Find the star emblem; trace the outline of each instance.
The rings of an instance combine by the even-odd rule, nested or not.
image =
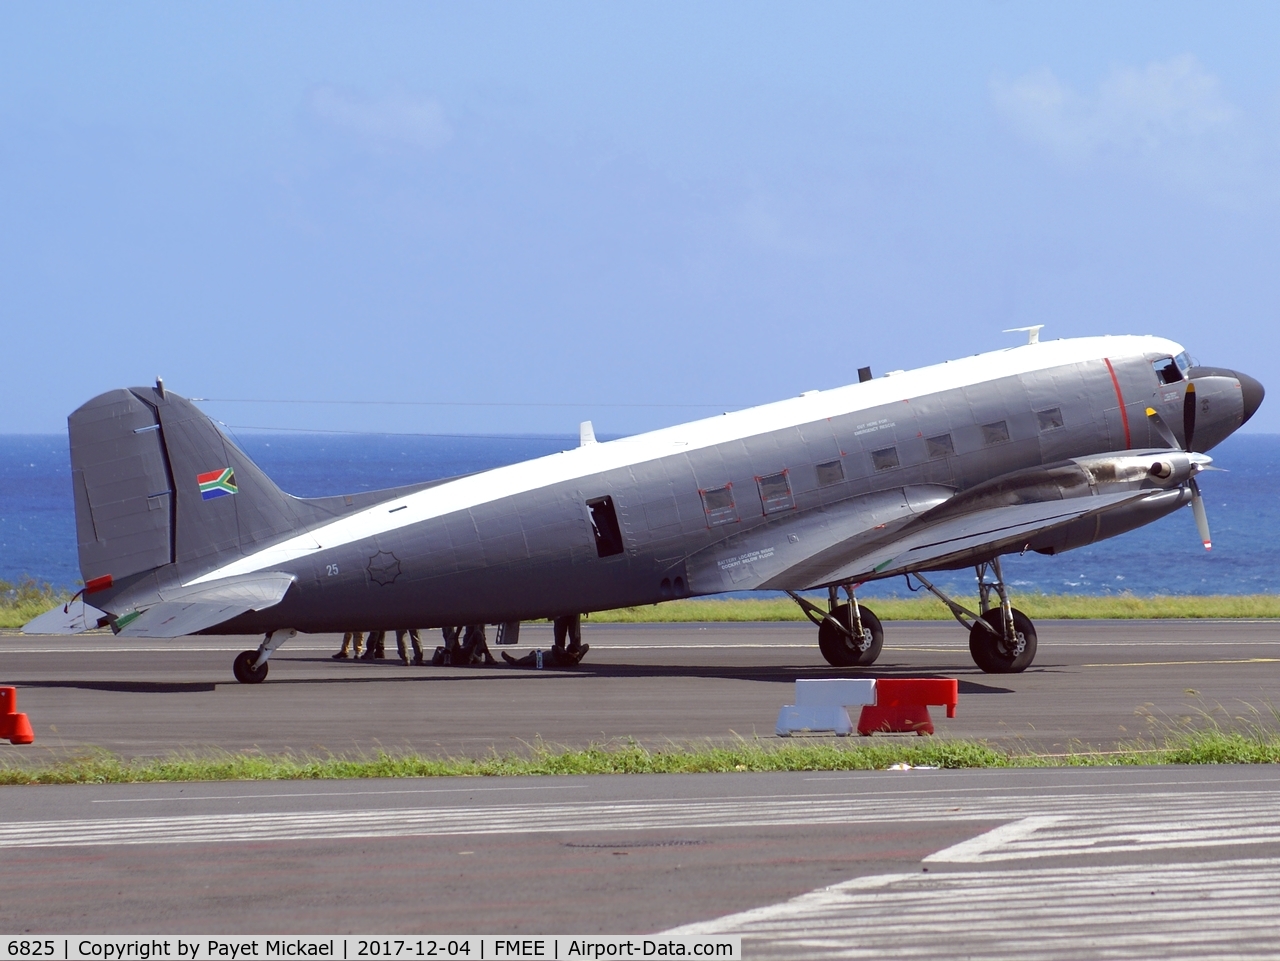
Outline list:
[[[372,580],[380,585],[385,586],[393,584],[401,573],[400,560],[391,552],[380,551],[369,558],[368,571]]]

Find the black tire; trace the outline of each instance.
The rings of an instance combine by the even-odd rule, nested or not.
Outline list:
[[[253,665],[257,659],[259,653],[255,650],[246,650],[237,655],[233,663],[233,672],[238,682],[245,684],[255,684],[260,683],[267,677],[269,662],[265,662],[255,672]]]
[[[825,620],[819,628],[819,648],[828,663],[836,667],[866,666],[875,662],[882,650],[884,634],[880,619],[868,608],[859,604],[859,611],[864,633],[864,640],[859,645],[847,634]],[[848,628],[852,622],[851,613],[848,603],[836,606],[832,615]]]
[[[1037,635],[1032,621],[1019,610],[1013,608],[1012,612],[1017,639],[1012,645],[1003,638],[1002,612],[998,607],[982,615],[982,619],[998,631],[995,635],[976,622],[971,629],[969,639],[971,655],[975,663],[983,672],[995,674],[1023,672],[1033,662],[1037,648]]]

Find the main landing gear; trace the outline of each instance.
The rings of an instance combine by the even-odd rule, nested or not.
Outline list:
[[[871,610],[858,602],[854,594],[855,585],[847,584],[842,586],[848,598],[847,604],[839,602],[839,586],[829,586],[827,611],[795,593],[787,592],[805,614],[819,629],[819,647],[828,664],[838,667],[866,666],[875,662],[881,651],[883,643],[883,628],[879,619]]]
[[[918,573],[912,575],[928,590],[944,602],[960,624],[968,629],[970,651],[975,664],[986,673],[1020,673],[1032,664],[1037,650],[1037,635],[1033,623],[1024,613],[1012,607],[1004,583],[999,557],[976,566],[981,611],[977,614],[965,608],[946,595]],[[991,594],[994,589],[999,601],[993,606]],[[994,580],[988,580],[988,573],[994,576]]]
[[[286,641],[296,636],[298,632],[293,629],[280,629],[267,635],[256,651],[246,650],[237,655],[233,662],[233,673],[238,682],[245,684],[257,684],[266,679],[268,672],[268,660],[272,653]]]
[[[999,558],[976,566],[980,612],[974,613],[956,602],[918,573],[912,574],[922,586],[943,601],[959,623],[968,630],[970,651],[975,664],[986,673],[1020,673],[1032,664],[1037,650],[1037,635],[1032,621],[1022,612],[1012,607],[1005,586]],[[877,660],[883,645],[883,629],[880,621],[870,609],[859,603],[854,595],[855,583],[828,587],[828,601],[826,610],[793,592],[787,592],[819,630],[818,637],[820,650],[830,665],[837,667],[869,666]],[[848,602],[841,602],[839,596],[842,589]]]

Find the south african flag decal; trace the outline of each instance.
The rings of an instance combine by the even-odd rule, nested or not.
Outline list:
[[[236,494],[238,490],[236,485],[234,473],[231,468],[226,468],[199,474],[196,477],[203,500],[208,500],[223,496]]]

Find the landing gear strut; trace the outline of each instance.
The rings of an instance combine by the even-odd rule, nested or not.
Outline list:
[[[880,620],[870,609],[860,604],[854,594],[855,585],[846,583],[843,587],[848,599],[848,603],[839,603],[839,586],[828,587],[828,607],[826,611],[793,592],[787,592],[805,614],[819,629],[819,647],[828,664],[838,667],[865,666],[874,663],[881,651],[883,643],[883,630]]]
[[[1024,613],[1012,607],[1005,587],[999,557],[976,566],[979,595],[980,613],[975,614],[954,601],[917,572],[912,575],[928,590],[944,602],[960,624],[968,629],[970,651],[975,664],[985,673],[1020,673],[1032,664],[1037,650],[1037,636],[1033,623]],[[997,594],[998,602],[992,605],[992,590]],[[988,580],[988,574],[992,574],[995,580]]]

